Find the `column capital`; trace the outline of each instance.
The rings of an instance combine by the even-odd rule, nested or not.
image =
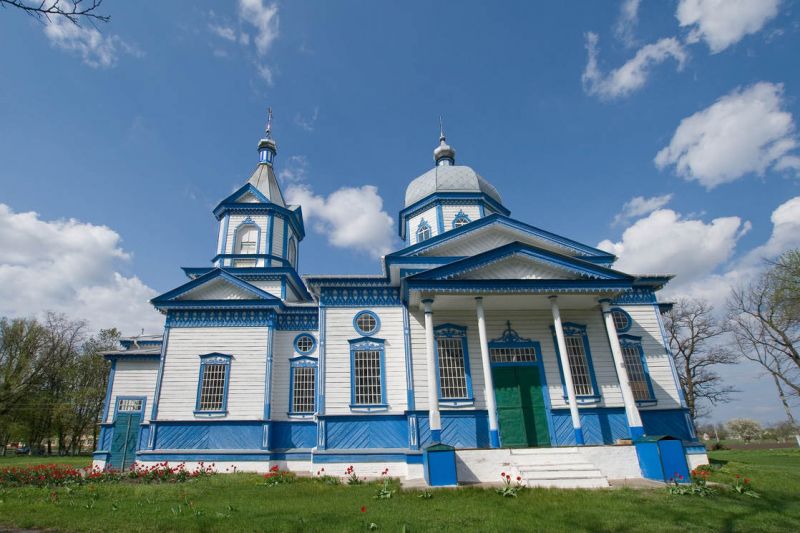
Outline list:
[[[425,314],[432,314],[432,307],[434,300],[431,298],[426,298],[421,301]]]
[[[611,300],[606,298],[602,298],[604,299],[599,299],[598,302],[600,305],[603,313],[607,313],[611,312],[610,308]]]
[[[477,302],[481,302],[483,301],[483,297],[481,296],[477,296],[474,298],[476,301]]]
[[[558,298],[558,296],[556,295],[550,295],[549,297],[548,295],[548,300],[550,300],[552,302],[557,300]]]

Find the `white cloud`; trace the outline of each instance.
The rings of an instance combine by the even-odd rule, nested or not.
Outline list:
[[[746,35],[758,32],[764,25],[768,21],[777,15],[780,0],[681,0],[675,13],[681,27],[689,27],[690,31],[687,42],[696,42],[702,38],[709,47],[712,53],[717,53],[736,43]]]
[[[308,184],[295,184],[287,187],[286,196],[289,203],[302,205],[304,218],[312,223],[313,229],[318,233],[327,237],[329,243],[336,247],[365,252],[376,259],[392,251],[395,239],[393,218],[383,210],[383,201],[376,186],[368,185],[357,187],[343,187],[326,196],[316,195]]]
[[[109,68],[116,65],[120,52],[140,58],[144,54],[135,46],[124,41],[117,35],[111,35],[105,36],[95,28],[78,26],[69,21],[64,17],[52,17],[44,23],[44,32],[49,41],[58,48],[79,54],[86,65],[95,68]]]
[[[615,216],[611,225],[617,225],[634,218],[643,216],[663,207],[670,202],[673,196],[672,193],[648,198],[640,196],[634,197],[623,205],[622,211]]]
[[[273,78],[273,74],[272,70],[269,66],[261,64],[256,64],[256,70],[260,78],[262,79],[271,87],[274,83]]]
[[[257,50],[260,55],[265,55],[274,41],[278,36],[279,17],[278,16],[278,7],[276,3],[265,5],[263,0],[239,0],[239,15],[241,20],[253,26],[256,30],[256,35],[254,41]]]
[[[291,155],[286,161],[279,172],[280,181],[284,183],[297,183],[306,181],[309,163],[305,155]]]
[[[632,47],[636,45],[636,41],[634,35],[634,31],[638,23],[638,11],[641,0],[623,0],[620,9],[620,14],[615,25],[614,30],[615,36],[628,47]]]
[[[598,35],[590,31],[586,36],[586,45],[588,57],[586,66],[582,76],[582,81],[584,89],[587,93],[605,99],[611,99],[626,96],[639,89],[646,83],[652,67],[672,58],[677,62],[679,71],[689,56],[682,44],[675,38],[664,38],[654,43],[646,45],[639,49],[633,58],[620,67],[605,74],[601,71],[598,65]]]
[[[39,316],[45,311],[63,312],[73,318],[88,320],[92,328],[116,327],[129,334],[138,333],[142,327],[149,332],[159,332],[163,326],[163,317],[147,302],[157,294],[137,277],[127,277],[116,271],[117,264],[131,260],[131,256],[120,247],[121,236],[110,228],[72,220],[43,221],[36,212],[16,213],[5,204],[0,204],[0,247],[3,251],[0,261],[0,315],[13,316]]]
[[[226,40],[233,42],[237,41],[237,36],[236,31],[233,27],[229,26],[220,25],[213,23],[209,23],[209,30],[214,34]]]
[[[306,117],[299,113],[296,114],[294,120],[295,124],[303,129],[308,132],[313,132],[314,130],[316,121],[318,117],[319,111],[319,107],[315,107],[313,112],[310,117]]]
[[[677,173],[688,180],[696,180],[709,190],[721,184],[734,181],[749,173],[763,174],[770,167],[776,170],[800,169],[800,158],[790,152],[798,146],[792,114],[784,110],[783,85],[764,82],[760,82],[744,89],[737,89],[721,98],[709,107],[682,120],[668,146],[659,151],[655,158],[656,165],[661,169],[670,165],[675,165]]]
[[[717,218],[708,223],[695,219],[687,219],[669,208],[652,211],[647,217],[639,219],[625,230],[619,243],[605,240],[598,244],[599,248],[617,255],[619,259],[614,267],[633,274],[670,273],[677,275],[671,286],[689,283],[709,274],[732,257],[737,242],[752,226],[735,216]]]

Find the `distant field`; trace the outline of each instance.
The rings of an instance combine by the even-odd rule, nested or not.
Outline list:
[[[66,464],[76,466],[90,466],[92,459],[90,456],[32,456],[22,455],[18,456],[10,455],[5,456],[0,456],[0,468],[15,466],[42,464]]]
[[[378,484],[354,486],[324,484],[307,478],[276,486],[266,486],[260,474],[220,475],[179,484],[136,484],[127,482],[54,488],[0,488],[0,527],[50,528],[62,531],[335,531],[366,531],[372,523],[380,531],[449,531],[461,533],[472,531],[605,531],[609,532],[654,531],[800,531],[800,450],[731,450],[710,453],[715,467],[710,479],[727,486],[737,474],[750,479],[762,498],[745,497],[726,490],[707,498],[671,495],[662,489],[569,490],[531,489],[521,492],[518,498],[501,498],[491,489],[471,487],[434,490],[432,499],[421,498],[419,490],[403,490],[393,483],[394,495],[389,499],[374,499]],[[14,458],[0,462],[0,468],[23,461],[41,462],[43,458]],[[72,464],[88,464],[88,458],[49,458]]]

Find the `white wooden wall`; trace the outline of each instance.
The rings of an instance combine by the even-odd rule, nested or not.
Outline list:
[[[444,226],[445,231],[452,229],[452,224],[456,215],[461,211],[469,217],[470,221],[477,221],[480,217],[480,210],[478,205],[443,205],[442,207]]]
[[[193,412],[195,408],[200,365],[200,355],[215,352],[232,355],[228,396],[228,420],[259,419],[263,417],[267,337],[267,327],[210,327],[206,328],[174,328],[170,330],[163,374],[158,415],[159,420],[197,420]]]
[[[409,219],[408,233],[410,237],[410,244],[417,244],[416,233],[419,224],[423,218],[431,226],[431,237],[438,235],[438,220],[436,207],[434,206]]]
[[[326,328],[325,377],[325,414],[352,414],[350,407],[351,397],[351,368],[349,339],[357,339],[363,336],[354,329],[353,322],[354,315],[366,308],[328,308],[326,312],[325,324]],[[402,308],[398,307],[379,307],[370,309],[380,318],[380,329],[373,337],[385,340],[385,371],[386,397],[390,413],[401,413],[406,410],[406,379]]]
[[[142,396],[146,397],[145,411],[143,415],[143,421],[149,421],[160,360],[155,359],[151,361],[130,361],[118,360],[115,365],[114,380],[111,386],[111,401],[109,405],[108,414],[104,422],[108,423],[112,422],[118,397],[125,396]]]
[[[272,254],[278,257],[283,257],[283,244],[284,228],[285,220],[279,217],[274,217],[273,220],[274,227],[273,232]],[[278,262],[273,261],[273,266],[280,266]]]
[[[264,291],[269,293],[279,298],[281,297],[281,282],[278,280],[255,280],[247,282],[259,288]]]
[[[223,253],[230,254],[235,253],[235,233],[237,228],[249,215],[230,214],[227,232],[227,238],[225,244],[225,249]],[[268,217],[265,215],[249,216],[260,229],[259,253],[266,254],[268,249],[267,239],[269,231],[268,222]],[[219,222],[224,228],[224,219]]]
[[[295,351],[293,340],[302,332],[296,331],[276,331],[273,340],[273,372],[271,405],[272,403],[271,416],[273,420],[288,420],[290,389],[290,359],[302,355]],[[309,354],[303,354],[312,357],[318,357],[318,332],[307,332],[317,340],[314,351]]]

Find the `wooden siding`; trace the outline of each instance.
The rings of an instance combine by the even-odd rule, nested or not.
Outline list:
[[[430,225],[431,231],[431,237],[438,235],[438,220],[436,207],[434,206],[409,219],[408,233],[409,235],[409,241],[412,245],[417,243],[416,232],[419,224],[423,218]]]
[[[200,286],[199,286],[178,297],[177,300],[230,300],[253,299],[260,298],[254,294],[236,286],[223,279],[217,279]],[[278,288],[278,296],[280,296],[280,288]]]
[[[508,280],[521,279],[578,279],[578,275],[569,273],[562,269],[555,268],[529,258],[511,256],[488,266],[465,273],[455,277],[455,279],[471,279],[475,280],[502,279]]]
[[[294,349],[294,340],[300,332],[296,331],[276,331],[273,340],[273,364],[272,395],[271,402],[272,406],[271,419],[276,420],[288,420],[290,392],[290,359],[300,356]],[[316,343],[313,352],[304,355],[318,358],[318,343]],[[318,340],[317,332],[309,332],[314,338]]]
[[[278,257],[283,257],[283,246],[284,228],[285,220],[279,217],[273,217],[273,222],[274,226],[272,240],[273,238],[272,247],[272,255]],[[282,266],[278,261],[272,261],[272,266]]]
[[[481,218],[479,205],[443,205],[442,208],[445,231],[453,229],[453,221],[456,215],[461,211],[469,217],[470,221],[474,221]]]
[[[118,360],[116,363],[111,392],[111,402],[109,406],[107,419],[103,422],[112,423],[118,396],[142,396],[146,397],[145,413],[143,415],[143,421],[149,421],[159,366],[158,358],[151,361],[130,361]]]
[[[251,284],[266,292],[267,292],[279,298],[281,297],[281,282],[278,280],[256,280],[247,282]]]
[[[495,226],[479,230],[475,233],[444,244],[421,255],[435,256],[470,256],[479,254],[499,247],[517,241],[568,255],[575,255],[575,253],[546,240],[537,238],[527,233],[502,226]]]

